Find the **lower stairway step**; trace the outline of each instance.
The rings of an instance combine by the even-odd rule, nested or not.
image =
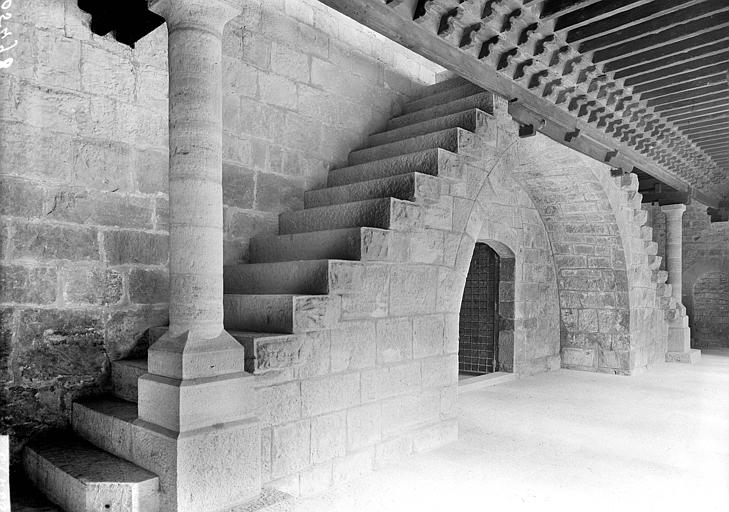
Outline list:
[[[382,198],[336,205],[327,206],[282,213],[279,217],[279,234],[289,234],[347,228],[362,227],[402,230],[415,227],[421,215],[420,206],[411,202],[392,198]]]
[[[349,164],[354,165],[384,159],[404,154],[435,148],[441,148],[453,152],[457,152],[462,137],[469,132],[460,128],[450,128],[440,131],[434,132],[376,146],[369,147],[354,151],[349,154]]]
[[[388,261],[390,232],[384,229],[355,227],[349,228],[328,230],[284,235],[264,236],[254,237],[250,243],[250,263],[258,263],[326,259],[384,261]]]
[[[476,133],[482,118],[485,122],[490,116],[486,113],[477,109],[470,109],[465,111],[456,113],[391,130],[380,132],[369,136],[367,140],[367,145],[371,147],[422,135],[451,128],[462,128]]]
[[[264,295],[224,294],[224,324],[226,331],[235,331],[289,334],[330,329],[335,327],[338,323],[341,311],[341,302],[340,297],[327,295],[295,295],[291,294],[273,295]]]
[[[380,198],[391,197],[404,200],[427,203],[436,203],[440,198],[440,192],[441,182],[436,177],[419,173],[408,173],[389,177],[365,181],[344,185],[308,191],[304,195],[304,202],[305,208],[312,208]]]
[[[69,433],[64,432],[44,436],[30,443],[25,447],[23,463],[26,474],[34,485],[43,491],[50,500],[58,505],[66,512],[157,512],[159,508],[159,480],[157,476],[129,462],[112,455]]]
[[[329,188],[353,183],[378,179],[414,172],[454,179],[460,179],[463,175],[462,166],[459,155],[441,148],[432,148],[426,150],[405,154],[341,168],[330,170],[327,181]]]

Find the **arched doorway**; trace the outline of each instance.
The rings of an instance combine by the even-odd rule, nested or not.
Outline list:
[[[502,371],[513,372],[514,279],[514,258],[510,250],[497,244],[497,251],[489,244],[480,242],[475,245],[464,289],[459,322],[459,373],[466,375],[480,375]]]

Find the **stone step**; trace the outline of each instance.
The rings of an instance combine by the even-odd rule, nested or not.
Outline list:
[[[112,391],[113,395],[121,399],[135,402],[137,401],[138,379],[148,371],[147,358],[135,359],[112,361],[111,365],[111,375]]]
[[[135,424],[138,418],[137,403],[110,396],[79,400],[73,404],[71,423],[74,431],[79,435],[97,447],[122,459],[129,461],[135,461],[135,450],[133,444],[135,439],[144,439],[141,428]]]
[[[402,115],[408,114],[422,110],[442,105],[468,97],[480,93],[486,92],[484,89],[472,83],[468,83],[459,86],[447,88],[424,97],[410,101],[403,106],[402,111]]]
[[[652,241],[653,239],[653,228],[650,226],[641,226],[640,228],[641,238],[646,241]]]
[[[441,183],[437,177],[419,173],[409,173],[390,177],[358,182],[350,184],[308,191],[304,195],[304,202],[305,208],[311,208],[381,198],[391,197],[404,200],[427,203],[435,203],[439,201],[441,196]]]
[[[672,286],[671,284],[663,283],[657,283],[656,286],[656,293],[658,297],[668,297],[672,295]]]
[[[660,267],[663,258],[660,256],[649,256],[651,255],[647,256],[647,260],[648,268],[652,270],[658,270]]]
[[[411,202],[392,198],[383,198],[338,205],[334,205],[284,213],[279,215],[279,234],[288,234],[358,227],[368,227],[401,230],[412,228],[418,223],[422,214],[419,206]]]
[[[329,260],[308,260],[302,261],[229,265],[224,267],[224,276],[223,281],[225,294],[306,294],[313,295],[329,293]]]
[[[652,281],[656,283],[666,283],[668,276],[668,275],[667,271],[656,270],[652,270]]]
[[[634,210],[634,221],[638,226],[642,226],[646,224],[648,220],[648,212],[645,210],[640,209],[638,210]]]
[[[650,241],[644,241],[644,244],[645,250],[647,254],[652,256],[656,256],[658,251],[658,245],[656,242]]]
[[[335,327],[338,323],[341,310],[341,302],[340,297],[327,295],[295,295],[291,294],[261,295],[225,294],[224,299],[224,325],[227,331],[236,331],[291,334],[296,333],[329,329]]]
[[[251,263],[259,263],[285,261],[328,259],[374,261],[389,261],[390,232],[382,229],[365,227],[363,228],[351,228],[283,235],[254,237],[251,241],[249,253]]]
[[[448,90],[472,83],[468,80],[461,77],[455,77],[427,86],[423,87],[411,95],[411,100],[416,100],[441,93]]]
[[[438,148],[434,148],[426,150],[402,155],[347,167],[331,170],[328,176],[328,186],[332,187],[415,172],[454,179],[461,179],[463,174],[461,161],[457,154]]]
[[[387,130],[391,130],[433,119],[474,108],[479,109],[492,115],[494,111],[494,95],[490,92],[483,92],[447,103],[392,118],[387,125]]]
[[[348,161],[350,165],[355,165],[434,148],[440,148],[453,152],[457,152],[459,147],[459,143],[464,134],[471,133],[460,128],[451,128],[447,129],[377,146],[357,150],[350,153]]]
[[[489,114],[477,109],[470,109],[464,111],[410,125],[397,129],[380,132],[369,136],[367,142],[367,147],[372,147],[440,131],[451,128],[460,128],[474,132],[478,130],[482,124],[486,124]]]
[[[31,442],[24,449],[23,464],[27,477],[52,501],[68,512],[101,512],[107,510],[122,512],[157,512],[159,508],[159,480],[157,476],[135,465],[98,448],[70,433],[56,433]]]
[[[245,370],[255,375],[263,374],[269,371],[283,369],[298,366],[303,362],[301,351],[303,339],[295,334],[279,334],[232,331],[229,333],[245,347]]]

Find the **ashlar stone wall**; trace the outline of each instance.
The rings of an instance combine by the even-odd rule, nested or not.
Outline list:
[[[90,32],[88,15],[78,9],[76,0],[27,0],[14,4],[13,18],[3,22],[18,40],[12,67],[0,70],[0,403],[3,413],[0,430],[13,435],[14,454],[23,441],[46,426],[65,426],[72,401],[83,395],[107,390],[109,361],[127,356],[136,347],[144,351],[147,328],[167,324],[168,279],[167,40],[165,26],[138,42],[134,49]],[[329,165],[342,159],[356,142],[385,120],[413,88],[432,82],[440,69],[312,0],[248,0],[245,13],[228,27],[225,34],[225,187],[226,260],[246,260],[248,238],[274,229],[277,212],[299,206],[302,192],[323,180]]]
[[[696,348],[729,347],[729,222],[719,222],[711,223],[704,204],[696,202],[687,207],[683,220],[683,300],[688,312],[692,333],[692,346]]]

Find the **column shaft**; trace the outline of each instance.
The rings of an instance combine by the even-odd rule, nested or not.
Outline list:
[[[685,205],[679,204],[677,205],[668,205],[661,208],[666,217],[666,231],[667,235],[666,248],[666,266],[668,273],[668,282],[672,287],[672,294],[680,303],[682,300],[682,217],[686,209]]]

